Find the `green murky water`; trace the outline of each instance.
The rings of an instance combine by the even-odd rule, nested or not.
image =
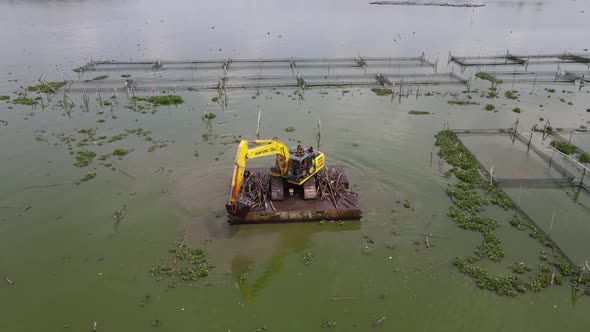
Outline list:
[[[548,117],[555,127],[574,128],[590,120],[588,91],[563,84],[550,99],[543,86],[520,85],[521,100],[495,99],[497,113],[482,110],[490,100],[472,95],[481,105],[449,106],[450,94],[463,92],[463,86],[428,88],[444,94],[397,100],[377,96],[366,88],[313,89],[306,92],[304,101],[292,100],[293,90],[265,90],[253,100],[254,90],[231,90],[227,109],[211,106],[216,116],[209,129],[201,117],[215,93],[182,91],[185,104],[142,114],[124,108],[128,100],[121,92],[118,106],[99,108],[92,94],[89,113],[80,111],[80,94],[71,95],[77,106],[68,119],[59,108],[42,109],[0,102],[0,118],[8,123],[0,127],[0,306],[2,331],[64,330],[90,330],[96,320],[99,331],[253,331],[264,326],[270,331],[318,331],[325,322],[336,321],[335,330],[529,331],[580,330],[588,324],[589,297],[572,304],[569,286],[554,287],[508,299],[479,289],[450,263],[458,256],[468,256],[480,242],[480,235],[459,229],[446,215],[450,202],[443,190],[446,180],[440,176],[437,156],[430,164],[433,136],[446,122],[455,128],[510,127],[518,117],[525,128]],[[511,5],[492,2],[484,9],[380,8],[361,3],[299,3],[181,4],[169,6],[151,2],[102,3],[26,2],[0,4],[3,39],[0,94],[11,94],[21,85],[31,85],[42,72],[51,80],[61,79],[56,70],[67,72],[89,59],[200,58],[295,56],[355,56],[358,52],[379,55],[414,55],[424,50],[443,61],[449,51],[467,53],[503,53],[506,48],[553,52],[584,49],[585,3],[573,2],[571,8],[557,10],[554,3]],[[259,107],[263,111],[261,137],[277,137],[292,144],[315,145],[315,122],[322,120],[322,149],[329,161],[344,164],[358,192],[364,215],[361,223],[228,226],[224,210],[235,147],[229,134],[254,138]],[[555,238],[577,263],[589,258],[583,236],[570,236],[565,227],[587,232],[587,196],[574,203],[565,189],[526,190],[522,195],[516,189],[508,192],[514,198],[521,195],[523,208],[544,226],[554,207],[569,220],[555,225]],[[167,279],[158,282],[148,269],[172,260],[167,250],[186,233],[187,244],[204,249],[215,266],[208,278],[170,288]],[[493,207],[487,210],[504,225],[499,233],[506,256],[501,264],[489,263],[489,270],[507,273],[506,265],[521,261],[536,264],[541,245],[507,225],[511,215]],[[96,160],[87,168],[77,168],[59,134],[76,136],[73,150],[88,149],[104,155],[118,148],[132,150],[127,156],[112,161],[115,171]],[[95,128],[96,137],[117,135],[127,129],[143,128],[168,146],[147,151],[152,144],[132,134],[121,141],[78,148],[82,128]],[[535,162],[517,155],[519,172],[538,173]],[[433,30],[420,22],[435,17],[450,21],[447,27]],[[125,205],[127,214],[115,231],[113,212]],[[80,185],[73,183],[89,172],[97,172],[96,178]],[[537,22],[548,22],[543,39],[535,30]],[[430,249],[425,248],[423,233],[439,235],[429,239]],[[310,266],[302,263],[304,253],[314,254]],[[432,115],[409,115],[410,110],[431,111]],[[481,157],[498,159],[490,147]],[[555,15],[581,17],[573,20],[555,20]],[[414,209],[405,209],[399,201],[409,199]],[[220,137],[204,143],[202,133]],[[474,87],[485,90],[489,85],[479,80]],[[519,115],[510,111],[517,105],[525,111]],[[497,169],[510,173],[508,161]],[[282,130],[290,125],[297,129],[291,134]],[[559,101],[561,97],[573,102],[571,106]],[[552,37],[556,45],[543,44]],[[362,235],[371,237],[374,247]]]

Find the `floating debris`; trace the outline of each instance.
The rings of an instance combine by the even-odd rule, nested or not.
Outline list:
[[[313,261],[315,257],[310,253],[304,253],[301,259],[305,265],[310,265],[312,261]]]
[[[433,113],[426,111],[424,111],[412,110],[408,112],[408,114],[417,115],[428,115]]]
[[[96,172],[91,172],[93,173],[88,173],[81,179],[75,182],[78,185],[82,184],[81,183],[89,181],[95,178],[96,176]]]
[[[331,320],[326,322],[325,322],[320,326],[323,328],[334,328],[336,325],[336,321]]]

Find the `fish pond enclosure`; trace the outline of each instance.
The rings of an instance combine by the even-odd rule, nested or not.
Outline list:
[[[523,218],[528,223],[534,225],[545,240],[551,242],[555,249],[574,266],[583,265],[586,259],[585,255],[578,256],[579,252],[588,252],[590,248],[584,240],[590,236],[590,228],[583,217],[588,211],[588,203],[590,188],[587,184],[589,171],[587,167],[568,155],[542,140],[534,142],[529,134],[527,138],[518,132],[517,123],[513,128],[480,130],[453,130],[462,146],[477,158],[479,168],[489,182],[503,190],[513,209],[515,218]],[[530,204],[525,210],[521,206],[522,198],[532,199],[527,190],[533,193],[556,188],[566,188],[572,195],[561,199],[565,201],[571,201],[573,206],[556,214],[557,201],[553,207],[537,207],[527,212],[532,213],[536,210],[550,208],[553,214],[548,214],[535,221],[526,211],[531,208]],[[569,248],[576,248],[567,253],[562,250],[556,239],[561,240],[561,244]],[[573,238],[579,239],[571,244]],[[580,251],[580,246],[586,247]],[[513,196],[507,193],[518,194]]]
[[[71,80],[72,89],[122,89],[145,90],[168,88],[193,90],[204,89],[230,89],[301,88],[339,86],[382,86],[386,87],[412,85],[463,84],[467,81],[452,73],[437,73],[438,64],[428,61],[423,54],[419,57],[372,57],[340,58],[288,58],[266,59],[237,59],[169,61],[161,60],[150,62],[116,61],[92,61],[73,70],[79,74],[78,80]],[[99,72],[123,73],[124,77],[119,74],[111,79],[97,80],[89,77]]]
[[[588,58],[589,4],[583,1],[396,1],[381,5],[349,0],[231,2],[178,0],[172,5],[152,0],[113,1],[0,1],[0,32],[3,42],[0,72],[0,235],[0,331],[412,331],[582,331],[587,329],[590,288],[590,95]],[[300,146],[322,152],[330,168],[317,174],[314,200],[297,223],[235,223],[226,207],[238,143],[273,137],[290,149]],[[283,207],[268,199],[272,156],[248,160],[243,193],[258,218],[292,218],[302,201],[289,202],[289,190]],[[333,221],[330,215],[347,215],[351,220]]]

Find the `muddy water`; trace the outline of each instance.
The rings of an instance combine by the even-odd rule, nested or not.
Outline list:
[[[0,127],[0,306],[2,331],[89,329],[96,320],[99,331],[152,330],[252,331],[258,328],[285,331],[320,330],[323,322],[336,321],[338,330],[369,330],[381,317],[380,329],[471,331],[582,329],[587,324],[588,298],[571,304],[568,286],[556,287],[510,299],[479,290],[450,264],[456,256],[468,256],[480,242],[479,236],[459,229],[445,215],[450,202],[442,189],[447,181],[440,177],[437,158],[430,164],[433,136],[446,122],[455,128],[509,127],[518,119],[528,129],[541,118],[550,119],[554,127],[573,128],[590,121],[588,90],[560,84],[550,99],[544,86],[519,85],[521,100],[491,100],[472,94],[481,105],[451,106],[446,102],[465,89],[461,86],[430,88],[442,95],[398,100],[376,96],[367,88],[308,90],[303,101],[292,100],[293,90],[265,91],[253,100],[254,91],[230,91],[228,109],[210,106],[216,116],[209,130],[201,118],[214,93],[181,91],[185,104],[142,114],[123,108],[128,102],[120,95],[119,106],[100,108],[92,97],[90,113],[74,109],[71,120],[57,108],[40,109],[0,102],[0,118],[9,124]],[[0,94],[10,94],[21,85],[30,85],[42,74],[53,81],[90,59],[163,59],[298,56],[415,56],[423,52],[444,71],[448,52],[470,54],[517,52],[580,52],[587,47],[589,2],[488,2],[485,8],[374,7],[360,1],[237,2],[181,2],[171,5],[153,1],[48,1],[0,2]],[[346,165],[352,182],[356,184],[364,214],[362,223],[328,224],[299,224],[228,227],[223,210],[235,146],[223,144],[231,138],[203,142],[202,134],[254,136],[259,107],[263,112],[262,136],[315,145],[315,122],[322,120],[322,150],[331,161]],[[76,135],[80,128],[95,128],[98,137],[141,127],[168,145],[148,153],[149,144],[133,136],[117,142],[87,147],[101,154],[120,148],[134,150],[121,160],[113,159],[114,171],[95,162],[85,169],[73,167],[74,158],[55,135]],[[157,281],[148,272],[153,265],[169,262],[168,248],[186,232],[190,245],[204,248],[216,266],[207,279],[169,289],[166,281]],[[511,232],[508,215],[492,208],[489,213],[505,223],[501,234],[506,254],[503,264],[490,264],[490,270],[508,273],[506,265],[523,260],[536,265],[541,246],[525,235]],[[537,207],[558,204],[558,211],[574,210],[566,190],[526,191],[523,203],[533,216],[546,217],[551,209]],[[586,210],[571,211],[571,227],[586,227],[580,220],[589,216]],[[589,258],[584,245],[567,245],[577,261]],[[126,205],[127,215],[115,231],[113,211]],[[91,171],[98,177],[80,185],[73,183]],[[310,252],[315,258],[309,267],[302,263],[301,255]],[[430,239],[431,249],[425,249],[423,233],[440,235]],[[426,117],[407,114],[412,109],[434,112]],[[498,113],[483,111],[486,103],[495,103]],[[399,200],[410,200],[414,210],[403,208]],[[558,228],[555,235],[565,242],[571,240]],[[363,235],[371,236],[376,247],[368,247]],[[483,91],[490,85],[479,81],[473,86]],[[517,105],[525,111],[519,115],[510,111]],[[138,305],[148,293],[153,301]],[[297,129],[293,134],[282,130],[290,125]],[[122,72],[105,73],[117,78]],[[80,95],[71,96],[80,105]]]

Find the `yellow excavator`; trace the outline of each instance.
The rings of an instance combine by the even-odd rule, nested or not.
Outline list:
[[[250,142],[247,140],[242,140],[238,146],[233,173],[231,185],[230,198],[226,206],[228,213],[232,215],[243,215],[248,213],[250,209],[249,202],[240,200],[239,195],[246,170],[246,164],[247,160],[267,156],[275,155],[276,159],[274,165],[270,168],[271,176],[270,186],[271,194],[271,200],[279,201],[284,199],[285,183],[303,187],[304,199],[316,199],[315,175],[325,166],[325,157],[322,152],[316,151],[311,148],[304,150],[300,145],[295,149],[289,149],[284,143],[274,140],[257,140]]]

